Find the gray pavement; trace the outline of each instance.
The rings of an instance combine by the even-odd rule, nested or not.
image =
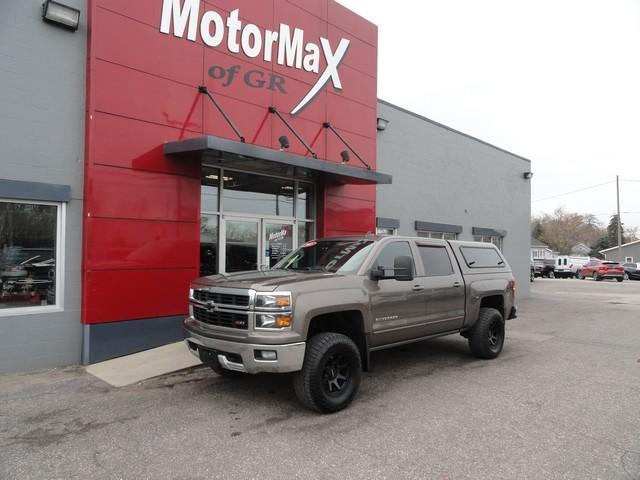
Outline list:
[[[0,479],[296,479],[334,478],[453,479],[640,479],[640,282],[604,282],[544,279],[535,281],[530,298],[520,303],[520,317],[508,323],[508,337],[504,352],[496,361],[480,361],[470,356],[465,341],[458,335],[373,354],[373,370],[365,375],[359,396],[348,410],[327,417],[304,411],[294,398],[289,377],[264,375],[233,380],[221,378],[201,367],[119,389],[115,389],[75,368],[0,377]]]

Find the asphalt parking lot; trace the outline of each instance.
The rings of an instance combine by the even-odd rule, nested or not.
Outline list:
[[[229,380],[199,368],[116,390],[76,368],[0,377],[0,479],[213,479],[331,478],[500,479],[640,479],[640,281],[619,283],[538,278],[533,285],[531,298],[520,302],[520,317],[509,322],[504,353],[496,360],[484,361],[471,358],[465,340],[458,336],[434,340],[373,355],[373,370],[365,375],[358,398],[348,410],[325,417],[305,411],[296,403],[289,377],[268,375]]]

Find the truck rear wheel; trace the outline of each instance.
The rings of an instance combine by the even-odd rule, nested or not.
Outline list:
[[[354,342],[349,337],[336,333],[329,332],[317,334],[308,341],[302,370],[294,375],[294,388],[298,398],[307,408],[323,413],[332,413],[346,408],[356,395],[361,379],[361,362],[360,353]]]
[[[485,359],[492,359],[497,357],[501,352],[504,344],[505,334],[505,323],[502,315],[498,310],[491,308],[481,308],[477,321],[470,333],[468,340],[471,352],[477,357]]]

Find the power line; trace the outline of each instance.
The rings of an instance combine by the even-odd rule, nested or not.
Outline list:
[[[615,180],[611,181],[610,181],[586,187],[572,191],[543,198],[534,200],[532,200],[532,203],[548,200],[580,192],[596,188],[601,186],[610,184],[615,183]]]

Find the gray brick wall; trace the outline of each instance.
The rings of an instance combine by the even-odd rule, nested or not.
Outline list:
[[[0,144],[0,179],[67,185],[71,187],[71,201],[67,204],[65,232],[65,286],[64,311],[44,314],[27,314],[7,317],[0,312],[0,373],[74,364],[80,363],[81,345],[80,300],[84,137],[85,75],[87,29],[86,24],[87,5],[85,0],[65,0],[65,4],[81,9],[81,27],[75,33],[44,23],[41,18],[42,0],[2,0],[0,8]]]
[[[463,240],[473,240],[473,227],[504,231],[503,251],[515,274],[520,299],[529,295],[530,236],[530,180],[523,179],[523,173],[532,170],[530,161],[408,112],[380,100],[378,104],[378,116],[390,121],[386,130],[378,133],[378,170],[393,175],[393,184],[377,186],[377,216],[400,219],[399,235],[416,235],[415,221],[459,225],[464,228],[457,238]]]

